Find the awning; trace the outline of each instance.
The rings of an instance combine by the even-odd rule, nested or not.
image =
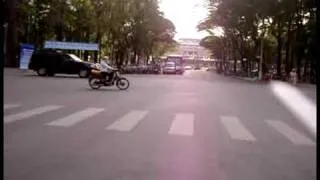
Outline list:
[[[52,41],[46,41],[44,47],[46,49],[57,49],[74,50],[84,50],[99,51],[99,44],[93,43],[84,43],[70,42]]]

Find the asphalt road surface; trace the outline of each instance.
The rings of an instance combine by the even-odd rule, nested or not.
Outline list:
[[[203,71],[191,71],[183,75],[124,75],[130,80],[131,86],[127,91],[120,91],[113,87],[91,90],[88,85],[87,80],[72,76],[39,77],[32,73],[25,73],[11,69],[5,69],[4,76],[4,179],[9,180],[170,180],[316,180],[316,141],[314,137],[280,101],[272,93],[266,84],[248,82]]]

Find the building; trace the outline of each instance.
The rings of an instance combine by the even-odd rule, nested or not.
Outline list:
[[[192,64],[200,62],[210,61],[210,57],[211,53],[206,49],[204,47],[200,46],[200,39],[180,39],[177,41],[179,44],[179,45],[176,49],[176,50],[165,55],[171,55],[173,54],[183,56],[187,63],[192,63]]]

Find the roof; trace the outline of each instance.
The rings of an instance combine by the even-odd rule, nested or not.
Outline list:
[[[190,39],[179,39],[178,42],[179,44],[184,45],[193,45],[198,46],[199,45],[201,40],[199,39],[194,39],[188,38]]]

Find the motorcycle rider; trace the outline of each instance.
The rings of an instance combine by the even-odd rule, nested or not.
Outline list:
[[[100,63],[96,63],[96,67],[101,71],[105,72],[106,74],[106,78],[107,82],[110,82],[112,79],[114,75],[114,73],[116,69],[107,64],[105,61],[100,61]]]

